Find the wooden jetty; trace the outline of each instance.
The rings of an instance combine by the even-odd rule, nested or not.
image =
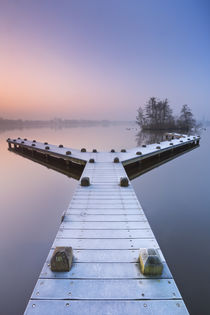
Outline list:
[[[9,150],[70,176],[76,171],[74,178],[80,179],[80,183],[77,188],[66,212],[63,214],[60,227],[25,311],[25,315],[45,315],[57,314],[90,315],[97,314],[109,315],[170,314],[189,314],[185,305],[141,206],[129,180],[165,162],[199,146],[199,137],[169,135],[167,140],[157,144],[148,145],[118,152],[88,152],[84,149],[80,151],[50,144],[22,139],[8,139]],[[163,266],[163,271],[161,275],[146,275],[141,272],[139,262],[139,254],[140,248],[153,248],[157,250]],[[69,272],[52,272],[50,266],[50,262],[54,249],[59,246],[65,247],[70,245],[73,249],[73,263]],[[88,177],[90,182],[90,186],[81,186],[81,180]],[[128,178],[128,187],[120,185],[121,178]]]

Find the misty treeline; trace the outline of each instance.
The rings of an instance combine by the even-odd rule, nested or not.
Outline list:
[[[168,101],[169,99],[159,100],[155,97],[151,97],[143,108],[139,106],[138,113],[136,119],[137,124],[144,130],[183,130],[188,131],[196,127],[196,121],[193,116],[192,112],[189,106],[185,104],[182,107],[179,116],[175,117]]]
[[[100,126],[119,125],[123,125],[129,123],[126,121],[122,121],[100,120],[83,120],[67,119],[55,118],[51,120],[33,120],[11,119],[7,119],[0,117],[0,132],[3,130],[10,130],[28,128],[45,128],[60,129],[64,128],[85,127]]]

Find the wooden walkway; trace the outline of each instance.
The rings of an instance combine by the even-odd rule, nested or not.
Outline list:
[[[96,163],[86,163],[82,176],[89,176],[91,184],[89,187],[78,186],[61,224],[58,232],[26,309],[25,315],[49,315],[53,314],[94,315],[111,315],[168,314],[172,315],[181,314],[188,314],[186,307],[144,213],[130,182],[128,187],[121,187],[119,183],[121,177],[128,177],[122,163],[113,163],[113,157],[118,156],[122,162],[122,156],[133,160],[137,158],[132,152],[124,153],[83,153],[75,152],[72,157],[84,161],[94,157]],[[139,248],[154,248],[158,249],[164,267],[162,276],[145,276],[140,272],[139,263]],[[50,268],[50,260],[55,246],[73,246],[73,264],[70,272],[52,272]],[[145,149],[145,154],[154,153],[154,147],[149,151]],[[36,143],[36,148],[42,145]],[[196,141],[192,137],[189,141]],[[162,148],[167,147],[162,144]]]

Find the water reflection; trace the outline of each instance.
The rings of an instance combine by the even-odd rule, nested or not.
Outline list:
[[[194,144],[187,144],[183,146],[179,146],[167,151],[161,151],[157,154],[146,158],[125,166],[125,169],[129,178],[132,180],[149,171],[182,155],[194,149],[199,147],[199,142]],[[167,134],[164,132],[144,131],[140,131],[136,136],[136,141],[138,146],[142,146],[144,144],[160,143],[160,142],[165,140]]]
[[[136,142],[137,146],[142,146],[142,144],[148,144],[157,143],[165,140],[165,137],[166,131],[158,131],[140,130],[136,135]],[[197,130],[191,132],[190,134],[193,135],[193,134],[200,135],[201,133],[201,129],[197,129]],[[187,134],[187,132],[183,133],[186,134]],[[174,131],[175,133],[177,132],[175,131]]]
[[[164,137],[165,131],[144,131],[140,130],[136,135],[136,142],[137,146],[142,146],[144,144],[150,144],[159,142],[163,141]]]
[[[34,162],[42,165],[48,168],[74,179],[79,180],[84,169],[84,165],[78,164],[79,163],[74,163],[71,161],[67,161],[64,159],[40,153],[35,150],[31,150],[23,147],[19,147],[17,148],[9,148],[8,150],[30,160]]]

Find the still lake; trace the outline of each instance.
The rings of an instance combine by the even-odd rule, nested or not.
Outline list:
[[[67,207],[77,185],[77,181],[8,151],[6,141],[8,137],[15,138],[19,137],[44,141],[55,144],[61,144],[74,148],[86,147],[89,151],[95,148],[99,151],[134,147],[142,142],[144,135],[139,135],[135,125],[122,125],[118,126],[106,126],[82,127],[59,129],[44,128],[1,131],[0,136],[0,180],[1,184],[0,195],[1,214],[0,225],[0,277],[1,281],[0,292],[0,315],[18,315],[23,313],[58,229],[62,213]],[[210,145],[210,130],[202,132],[200,147],[173,160],[131,181],[142,206],[185,302],[190,314],[201,315],[210,314],[210,288],[209,284],[210,276],[210,168],[209,160]],[[146,137],[152,139],[154,135]]]

